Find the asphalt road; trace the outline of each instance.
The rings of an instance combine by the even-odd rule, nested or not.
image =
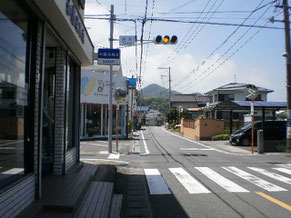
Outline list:
[[[148,127],[140,132],[140,150],[145,155],[125,155],[120,158],[131,163],[127,167],[142,169],[146,175],[147,183],[147,188],[153,217],[224,217],[291,217],[291,174],[291,155],[286,154],[252,155],[242,155],[234,154],[211,148],[187,139],[180,137],[165,130],[161,127]]]

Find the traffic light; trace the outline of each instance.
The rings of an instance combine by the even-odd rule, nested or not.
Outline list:
[[[156,36],[153,40],[153,42],[156,44],[169,44],[171,45],[176,44],[178,39],[176,35],[173,35],[171,38],[169,35],[165,35],[163,38],[161,35]]]

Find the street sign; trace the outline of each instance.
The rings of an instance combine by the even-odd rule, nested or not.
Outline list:
[[[132,46],[136,44],[136,36],[132,35],[124,35],[122,36],[123,35],[119,36],[119,46]]]
[[[258,93],[258,90],[256,86],[251,84],[247,84],[246,86],[245,84],[244,90],[247,98],[251,100],[253,100],[257,97]]]
[[[129,82],[128,83],[128,87],[136,87],[136,78],[128,78]]]
[[[105,49],[102,48],[98,49],[98,64],[101,65],[120,65],[120,49]]]

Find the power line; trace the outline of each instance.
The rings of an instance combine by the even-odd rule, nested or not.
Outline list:
[[[197,36],[202,30],[205,26],[207,24],[202,24],[202,26],[195,35],[194,38],[193,36],[195,32],[199,27],[201,25],[198,25],[198,26],[193,33],[189,38],[190,39],[192,36],[192,40],[187,40],[184,46],[182,45],[184,47],[182,47],[177,51],[176,52],[177,55],[181,50],[182,49],[186,49]],[[225,1],[223,0],[222,0],[218,6],[216,7],[215,11],[219,9],[219,8],[222,4]],[[175,57],[171,60],[172,59],[168,59],[167,63],[171,62],[172,64],[175,59]],[[208,18],[206,22],[208,22],[214,14],[213,12]],[[212,5],[211,9],[213,8],[217,1],[214,1],[216,2]],[[204,18],[204,19],[206,18],[208,14],[206,14]]]
[[[173,56],[176,52],[177,54],[177,52],[182,44],[184,43],[184,41],[189,33],[190,33],[195,25],[196,24],[193,24],[188,31],[184,36],[180,43],[178,44],[172,53],[168,56],[167,60],[169,60],[171,56]],[[205,11],[207,7],[211,0],[208,0],[208,1],[204,7],[202,11],[203,12]],[[202,13],[201,12],[196,20],[197,22],[200,17]],[[160,65],[164,65],[167,63],[163,63]]]
[[[204,61],[197,66],[196,69],[194,69],[185,77],[181,80],[175,84],[174,83],[174,87],[176,85],[180,86],[184,80],[186,81],[191,75],[192,74],[198,71],[201,65],[205,64],[206,61],[217,51],[228,42],[229,39],[239,30],[250,17],[251,16],[260,8],[261,9],[260,5],[265,1],[263,0],[262,0],[256,8],[256,9],[251,12],[245,19],[230,35],[216,48],[208,55]],[[248,25],[248,27],[254,27],[254,25]],[[270,3],[266,4],[269,5]],[[274,0],[273,2],[275,2]]]
[[[232,57],[242,48],[252,39],[254,38],[254,36],[258,34],[262,29],[257,30],[252,36],[248,39],[239,47],[231,54],[224,60],[211,71],[207,74],[206,74],[211,68],[212,67],[222,59],[222,57],[224,57],[226,53],[228,53],[230,50],[232,48],[243,38],[250,29],[249,29],[224,53],[220,58],[206,70],[193,80],[191,81],[191,85],[193,85],[193,82],[197,81],[200,77],[201,79],[198,82],[204,81],[203,80],[214,72],[218,69],[224,64]],[[187,84],[181,88],[182,89],[190,85],[190,83]],[[266,25],[271,21],[268,21],[264,24]],[[282,12],[276,15],[277,16],[283,13]],[[204,74],[205,76],[202,78],[201,78]]]
[[[147,44],[145,56],[144,66],[145,64],[144,69],[144,70],[146,73],[147,59],[149,48],[149,44]],[[153,0],[152,3],[152,9],[151,18],[153,17],[155,5],[155,0]],[[149,32],[148,39],[149,41],[151,37],[152,25],[152,20],[150,23],[150,28]]]
[[[97,4],[98,4],[109,12],[110,12],[110,10],[104,6],[97,0],[95,0]]]

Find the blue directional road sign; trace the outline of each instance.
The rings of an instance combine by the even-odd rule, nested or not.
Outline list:
[[[98,49],[98,64],[101,65],[120,65],[120,49],[105,49],[102,48]]]

